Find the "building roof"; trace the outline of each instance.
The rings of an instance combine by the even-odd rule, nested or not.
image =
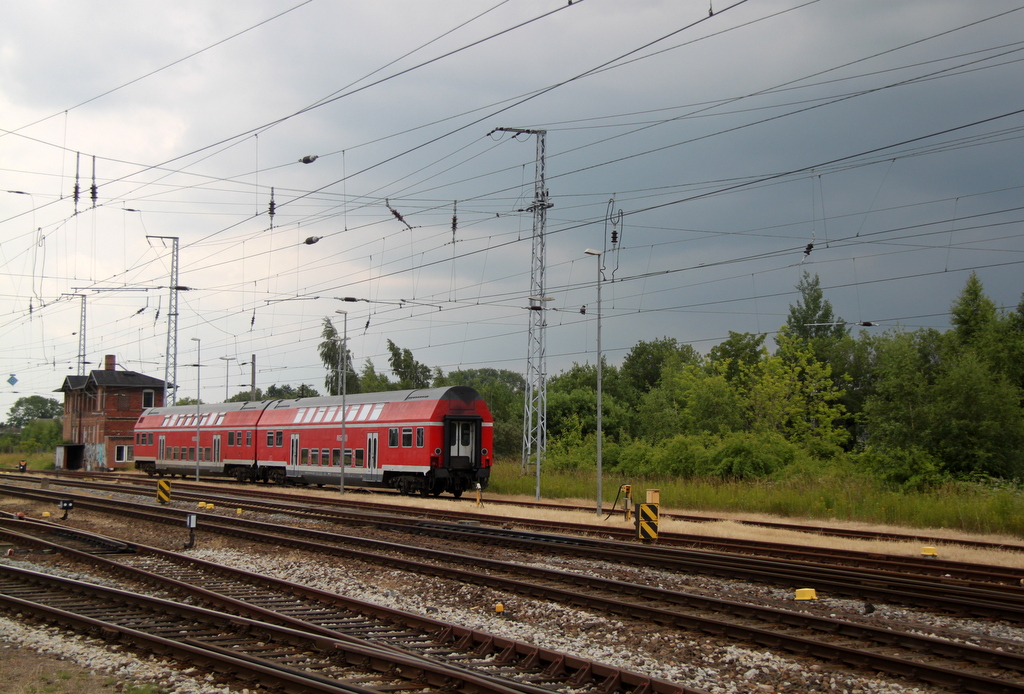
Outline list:
[[[68,392],[76,390],[89,390],[100,387],[135,388],[164,388],[163,380],[144,375],[136,372],[109,370],[92,370],[88,376],[67,376],[62,386],[53,392]]]

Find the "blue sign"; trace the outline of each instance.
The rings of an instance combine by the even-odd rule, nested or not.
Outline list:
[[[14,374],[11,374],[7,381],[11,386],[14,386],[18,381]]]

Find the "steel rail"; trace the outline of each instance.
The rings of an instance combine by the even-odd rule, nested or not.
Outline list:
[[[149,555],[174,564],[199,567],[209,574],[223,576],[302,597],[322,608],[326,606],[369,617],[429,635],[434,643],[475,658],[495,657],[496,662],[516,668],[521,675],[536,676],[546,672],[562,671],[562,680],[571,683],[576,692],[604,692],[613,681],[625,692],[652,694],[703,694],[696,690],[592,661],[472,629],[342,596],[260,574],[256,574],[144,545],[135,545],[137,557]],[[278,610],[269,610],[249,601],[208,589],[191,582],[131,566],[107,557],[101,557],[51,543],[18,530],[49,530],[51,524],[0,520],[0,534],[22,545],[34,546],[49,551],[61,551],[75,559],[95,565],[124,577],[149,583],[164,589],[170,587],[218,608],[255,619],[275,623],[337,639],[350,640],[351,636],[306,620],[291,617]],[[506,686],[531,694],[552,694],[550,689],[474,672],[477,677],[492,677]],[[409,650],[371,639],[376,644],[409,655]],[[446,661],[453,658],[453,654],[445,654]],[[354,639],[359,644],[367,639]]]

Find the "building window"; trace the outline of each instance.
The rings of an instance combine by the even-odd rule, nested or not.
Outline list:
[[[389,447],[398,447],[398,428],[389,428],[389,434],[388,439]]]
[[[155,392],[152,390],[144,390],[142,396],[143,404],[143,408],[151,408],[155,406]]]

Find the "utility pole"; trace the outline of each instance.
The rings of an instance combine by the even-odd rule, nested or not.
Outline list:
[[[535,190],[532,204],[523,211],[533,211],[533,229],[530,288],[529,295],[531,304],[529,312],[527,371],[523,426],[523,440],[521,474],[526,474],[532,456],[536,469],[537,485],[536,496],[540,498],[540,468],[546,449],[547,432],[546,387],[546,313],[541,302],[549,299],[545,296],[546,234],[546,211],[554,205],[549,200],[545,180],[545,160],[546,130],[538,130],[514,128],[497,128],[491,132],[507,132],[516,135],[523,134],[536,136]],[[538,308],[533,307],[536,300]]]

